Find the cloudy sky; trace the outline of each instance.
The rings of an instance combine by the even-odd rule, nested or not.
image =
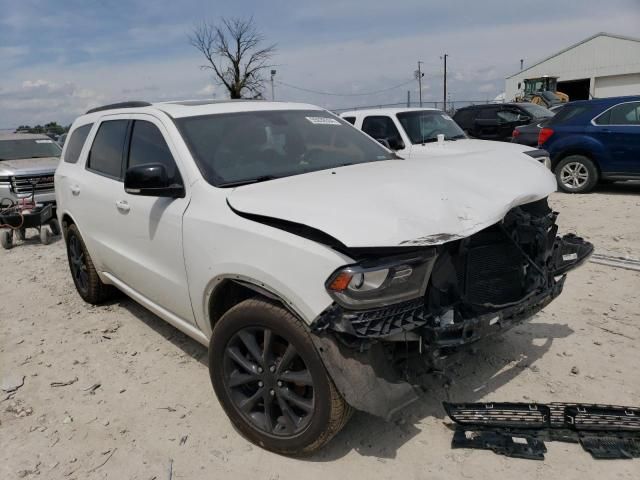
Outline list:
[[[415,100],[418,94],[416,81],[378,95],[356,95],[392,87],[411,80],[418,60],[424,61],[423,99],[442,100],[442,53],[449,53],[449,89],[452,100],[477,100],[493,98],[504,89],[504,77],[518,70],[520,57],[527,65],[600,31],[640,37],[640,0],[610,0],[520,1],[396,0],[390,3],[371,0],[275,0],[265,1],[161,0],[68,0],[62,1],[0,0],[0,129],[55,120],[67,123],[91,106],[129,99],[159,100],[226,96],[206,71],[199,68],[203,61],[187,39],[195,24],[204,20],[215,21],[222,16],[253,17],[269,42],[277,43],[278,53],[273,59],[278,81],[311,90],[350,95],[321,95],[297,90],[279,83],[275,86],[278,100],[306,101],[334,108],[405,101],[408,88]]]

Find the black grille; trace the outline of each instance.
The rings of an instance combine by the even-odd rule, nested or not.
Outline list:
[[[374,310],[370,310],[358,313],[349,313],[344,316],[349,320],[357,336],[364,337],[381,337],[413,329],[426,323],[425,316],[424,300],[421,296],[420,298]]]
[[[509,241],[471,247],[467,253],[466,272],[466,297],[469,302],[476,304],[490,304],[499,305],[519,300],[523,297],[524,274],[524,266],[525,260],[520,251],[513,243]]]
[[[48,193],[54,191],[54,176],[52,172],[51,174],[15,176],[11,177],[11,188],[14,193],[20,195],[27,195],[32,193],[34,184],[35,184],[35,193]]]

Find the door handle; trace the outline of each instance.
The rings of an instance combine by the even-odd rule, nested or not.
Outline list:
[[[121,200],[115,202],[116,206],[118,210],[124,213],[126,213],[130,211],[130,207],[128,203],[128,202]]]
[[[80,190],[79,186],[75,185],[69,187],[71,192],[74,196],[78,196],[80,194]]]

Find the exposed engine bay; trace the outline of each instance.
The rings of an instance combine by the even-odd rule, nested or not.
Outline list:
[[[592,244],[572,234],[557,237],[556,212],[551,211],[546,198],[511,209],[502,221],[463,239],[407,252],[422,259],[428,280],[424,294],[409,300],[371,309],[348,309],[337,301],[317,318],[312,325],[316,344],[338,388],[353,407],[387,418],[418,397],[413,387],[416,376],[426,371],[444,371],[452,355],[462,348],[490,335],[504,331],[532,317],[561,293],[567,272],[584,262],[594,250]]]

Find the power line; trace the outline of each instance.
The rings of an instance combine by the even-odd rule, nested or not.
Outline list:
[[[355,96],[362,96],[373,95],[386,92],[392,90],[399,88],[415,81],[416,80],[412,79],[399,84],[394,86],[379,90],[370,92],[360,93],[341,93],[327,92],[310,89],[305,88],[293,85],[280,81],[276,81],[276,83],[287,87],[306,92],[311,93],[323,95],[334,96],[348,97]]]

